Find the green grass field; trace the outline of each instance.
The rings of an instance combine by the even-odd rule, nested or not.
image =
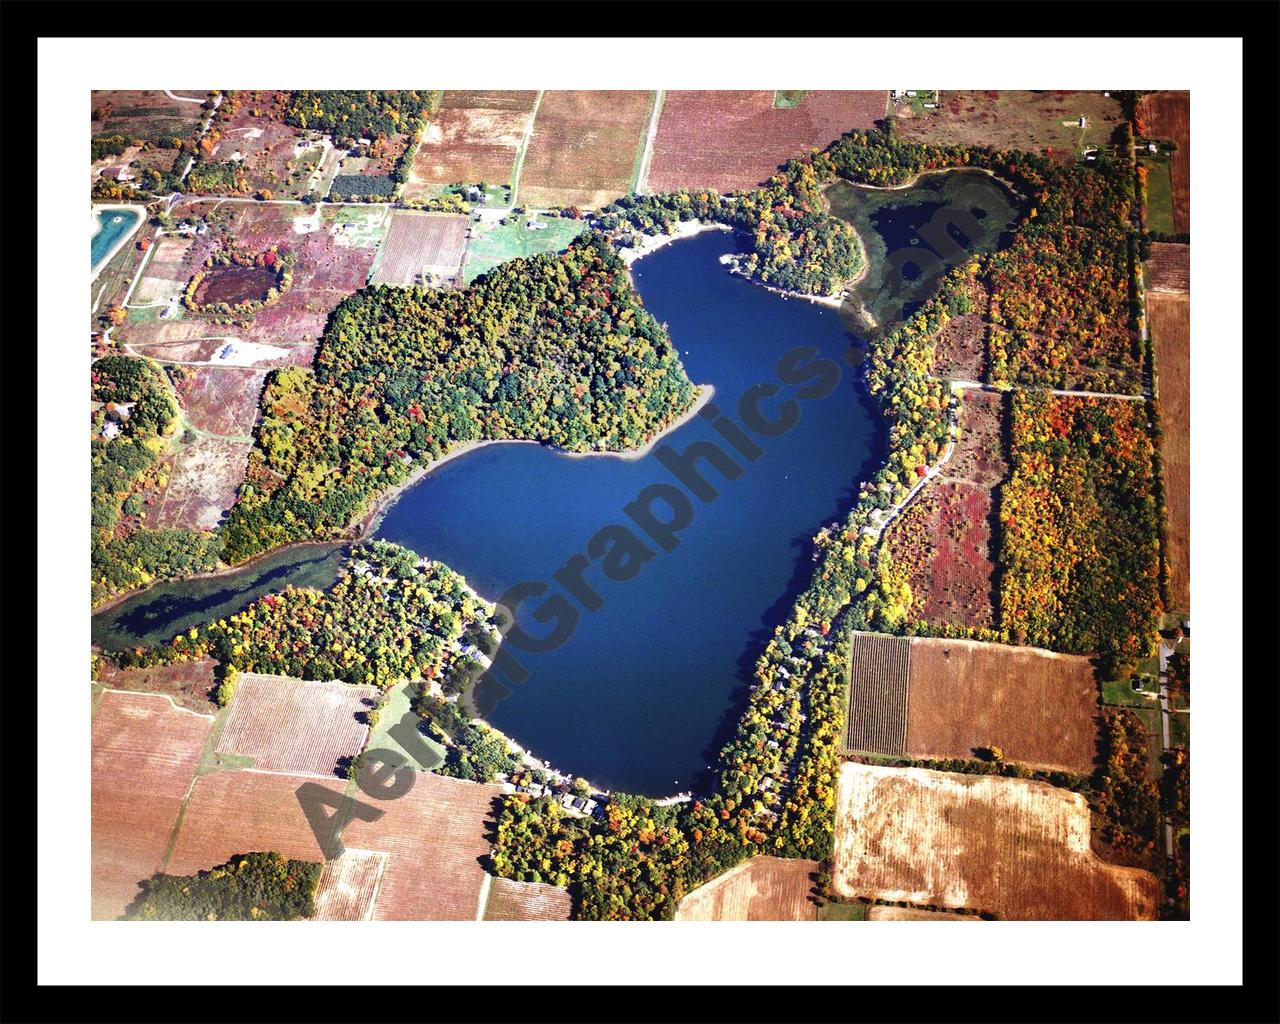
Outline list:
[[[1133,690],[1128,680],[1110,680],[1102,683],[1102,702],[1109,705],[1139,708],[1149,708],[1153,706],[1154,702]]]
[[[808,90],[775,90],[773,106],[777,109],[791,109],[797,107],[802,101],[807,94]]]
[[[523,217],[515,225],[491,225],[473,224],[473,235],[468,246],[464,266],[464,280],[468,284],[500,264],[512,259],[548,252],[557,252],[565,249],[574,238],[587,228],[581,220],[554,218],[539,218],[548,226],[540,230],[530,230],[524,225],[527,218]]]
[[[867,906],[861,903],[843,903],[827,902],[819,911],[817,921],[866,921]]]
[[[418,761],[412,751],[408,751],[390,735],[390,730],[406,716],[411,713],[411,691],[417,684],[406,681],[388,692],[387,699],[380,711],[377,724],[370,732],[366,749],[385,748],[404,753],[408,760],[408,765],[416,770],[427,771]],[[419,732],[424,743],[434,751],[442,763],[445,756],[445,747]]]
[[[1147,167],[1147,228],[1153,232],[1171,234],[1176,231],[1173,216],[1173,198],[1169,165],[1168,161],[1150,160],[1140,160],[1141,165]]]
[[[1170,716],[1170,745],[1177,748],[1190,749],[1190,733],[1191,729],[1190,722],[1191,717],[1189,713],[1175,713]]]

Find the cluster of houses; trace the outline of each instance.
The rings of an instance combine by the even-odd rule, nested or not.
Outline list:
[[[105,440],[112,440],[120,434],[123,425],[129,418],[135,403],[134,402],[122,403],[106,402],[108,403],[91,402],[91,414],[96,416],[99,410],[105,409],[105,420],[101,435]]]
[[[503,791],[507,793],[526,795],[534,799],[543,797],[555,798],[562,808],[571,814],[578,816],[595,816],[601,802],[589,797],[578,795],[570,791],[562,791],[557,798],[555,786],[551,783],[543,783],[533,782],[516,784],[504,779],[501,783]]]

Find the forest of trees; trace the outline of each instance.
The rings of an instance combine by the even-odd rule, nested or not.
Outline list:
[[[207,571],[217,566],[220,546],[214,535],[186,529],[150,529],[145,524],[167,480],[168,466],[161,460],[177,423],[178,406],[159,366],[141,358],[109,355],[96,361],[91,369],[92,399],[101,405],[94,414],[91,447],[91,550],[92,600],[95,605],[117,593],[160,579]],[[108,423],[118,433],[108,438]]]
[[[158,874],[142,883],[143,891],[123,915],[125,919],[144,921],[238,921],[259,920],[286,921],[310,918],[315,912],[315,896],[323,867],[321,863],[288,859],[275,852],[256,852],[235,856],[220,866],[189,876]]]
[[[640,445],[689,407],[694,390],[665,331],[640,303],[615,250],[602,235],[580,237],[566,252],[508,261],[466,290],[376,287],[346,299],[335,311],[316,355],[314,372],[291,367],[273,372],[262,397],[262,417],[245,484],[224,529],[227,558],[236,563],[289,541],[338,535],[385,490],[406,480],[413,468],[439,457],[454,443],[484,439],[533,439],[573,451],[620,450]]]
[[[176,636],[169,645],[120,651],[118,659],[123,667],[136,667],[213,657],[226,669],[387,687],[402,679],[419,680],[436,678],[453,656],[450,645],[476,620],[486,619],[493,611],[467,587],[463,578],[444,565],[429,561],[422,565],[416,553],[387,542],[375,541],[356,546],[328,591],[293,587],[261,597],[242,612]]]
[[[338,175],[334,177],[327,199],[330,202],[388,201],[392,198],[397,183],[388,175]]]
[[[284,122],[299,128],[324,132],[331,135],[338,146],[350,145],[360,138],[377,139],[400,133],[412,134],[439,102],[439,93],[427,90],[411,91],[335,90],[302,90],[291,93],[285,107]]]
[[[1000,603],[1002,620],[1014,642],[1072,652],[1100,652],[1107,678],[1126,678],[1136,661],[1155,653],[1155,627],[1160,611],[1160,516],[1154,488],[1153,449],[1144,402],[1055,396],[1042,392],[1019,391],[1013,395],[1011,421],[1011,477],[1000,491]]]

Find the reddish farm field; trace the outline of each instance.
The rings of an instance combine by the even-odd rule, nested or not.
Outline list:
[[[815,921],[819,908],[808,898],[814,883],[809,878],[820,867],[816,861],[756,856],[728,871],[690,893],[679,903],[675,915],[676,921]]]
[[[1174,231],[1179,232],[1190,232],[1190,180],[1189,137],[1190,93],[1182,92],[1154,92],[1140,98],[1136,110],[1140,134],[1149,138],[1171,140],[1177,144],[1177,151],[1171,156],[1170,170],[1173,194],[1173,206]]]
[[[1145,265],[1146,283],[1149,291],[1179,292],[1184,293],[1189,292],[1190,282],[1190,246],[1186,244],[1154,242],[1151,247],[1151,256]]]
[[[810,91],[796,108],[774,108],[774,91],[696,91],[669,91],[665,94],[644,192],[660,192],[682,188],[711,188],[724,193],[755,186],[772,176],[785,161],[824,147],[852,128],[868,128],[885,115],[887,91]]]
[[[655,93],[639,91],[578,90],[545,92],[536,115],[519,182],[519,198],[523,204],[535,207],[571,205],[595,210],[630,192],[654,103]]]
[[[1098,691],[1093,667],[1087,657],[1056,654],[1036,649],[958,640],[914,638],[911,647],[906,753],[917,758],[971,758],[977,749],[998,745],[1007,761],[1045,769],[1061,769],[1083,774],[1091,773],[1096,752]]]
[[[907,568],[912,595],[911,616],[933,625],[955,624],[975,628],[993,628],[994,620],[995,553],[990,525],[994,512],[994,491],[1009,473],[1002,442],[1003,398],[1000,394],[970,389],[963,392],[960,416],[960,431],[953,455],[941,474],[929,483],[887,531],[887,539],[894,562]]]
[[[1084,146],[1105,144],[1124,117],[1119,101],[1103,96],[1102,91],[942,91],[937,109],[914,114],[907,103],[897,103],[894,112],[899,133],[906,140],[945,145],[983,145],[1043,152],[1062,161],[1075,160]],[[1086,116],[1086,128],[1077,126],[1080,115]]]
[[[164,528],[185,527],[200,530],[213,530],[235,500],[239,486],[244,479],[251,443],[197,436],[193,441],[183,444],[173,461],[172,474],[155,518],[155,526]]]
[[[347,848],[341,856],[325,862],[315,897],[316,909],[312,920],[329,921],[358,921],[371,919],[378,890],[388,857],[385,853]]]
[[[568,890],[562,887],[538,883],[526,883],[495,877],[491,882],[484,917],[485,921],[564,921],[570,919],[572,904]]]
[[[1189,294],[1147,292],[1147,308],[1155,350],[1159,400],[1159,412],[1162,430],[1161,451],[1167,511],[1167,554],[1170,576],[1170,599],[1175,610],[1190,611],[1190,343]]]
[[[376,902],[374,917],[379,920],[475,920],[480,912],[479,899],[485,876],[482,862],[489,854],[492,809],[502,791],[499,785],[483,785],[426,773],[415,775],[415,786],[405,797],[379,805],[387,814],[376,822],[353,821],[344,833],[345,844],[364,849],[386,850],[390,856]]]
[[[437,278],[454,280],[458,277],[467,243],[469,221],[467,217],[398,210],[393,213],[390,228],[371,279],[371,283],[407,286],[418,283],[419,274],[429,274]]]
[[[110,663],[104,663],[97,682],[110,689],[167,695],[182,708],[204,714],[213,714],[218,709],[209,696],[214,684],[214,669],[216,664],[210,657],[194,661],[132,669],[122,669]]]
[[[1144,870],[1120,867],[1100,861],[1090,849],[1090,810],[1083,796],[1038,782],[994,776],[976,776],[848,763],[841,767],[832,873],[834,889],[844,897],[864,897],[983,911],[1012,920],[1142,920],[1156,917],[1161,890],[1155,877]]]
[[[360,718],[370,707],[377,689],[332,682],[303,681],[280,676],[246,673],[241,676],[217,744],[217,752],[254,757],[254,769],[334,778],[339,758],[360,753],[369,729]]]
[[[222,771],[199,776],[195,781],[166,870],[169,874],[190,875],[226,862],[233,855],[254,851],[276,851],[288,858],[318,862],[324,859],[322,850],[306,818],[296,792],[303,783],[322,787],[334,793],[335,807],[346,785],[343,781],[245,771]],[[332,814],[334,806],[325,809]]]
[[[389,855],[378,886],[373,915],[376,920],[476,920],[485,873],[480,861],[489,854],[492,807],[502,788],[416,773],[412,790],[400,799],[378,802],[355,790],[355,799],[383,814],[375,821],[352,820],[341,834],[345,848]],[[321,861],[324,856],[299,802],[296,791],[303,785],[320,786],[334,794],[335,805],[347,785],[339,780],[245,770],[220,772],[200,777],[194,786],[167,871],[186,875],[225,862],[232,854],[253,850],[273,850],[295,859]]]
[[[409,198],[430,194],[444,185],[458,183],[510,184],[518,150],[524,141],[537,98],[537,91],[446,91],[439,108],[428,124],[422,143],[415,156],[405,194]]]
[[[128,694],[109,691],[102,693],[92,724],[92,917],[97,920],[117,918],[138,893],[138,883],[158,871],[193,775],[214,718],[178,708],[165,696]]]

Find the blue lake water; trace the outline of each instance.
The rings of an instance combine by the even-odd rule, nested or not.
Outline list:
[[[108,209],[95,212],[100,227],[91,238],[91,270],[96,270],[105,256],[121,238],[128,235],[141,220],[141,214],[138,210],[122,209]]]
[[[634,461],[599,456],[573,458],[533,444],[492,444],[445,464],[406,492],[387,514],[377,534],[454,567],[491,600],[525,581],[545,584],[546,592],[521,604],[521,623],[541,637],[556,623],[529,619],[556,594],[581,616],[567,641],[552,651],[534,653],[503,645],[529,673],[487,716],[495,725],[556,766],[613,789],[656,795],[704,787],[714,756],[738,719],[755,660],[811,573],[812,534],[851,506],[857,486],[881,463],[885,442],[882,423],[853,368],[841,360],[854,341],[833,309],[779,296],[725,272],[718,259],[736,246],[727,232],[709,232],[662,248],[634,265],[634,277],[646,306],[666,325],[692,381],[715,386],[714,407],[741,426],[740,399],[753,385],[776,383],[779,357],[800,345],[840,368],[839,385],[826,397],[796,400],[802,415],[794,429],[773,438],[747,432],[763,453],[753,462],[736,453],[707,419],[695,418],[662,440],[677,453],[695,442],[713,440],[741,467],[741,476],[727,481],[703,462],[698,465],[720,495],[709,502],[691,496],[692,515],[672,551],[661,550],[623,511],[651,483],[677,484],[655,452]],[[881,193],[839,185],[827,192],[834,213],[854,221],[866,241],[872,269],[859,295],[879,314],[909,311],[931,287],[937,262],[950,266],[965,252],[995,247],[1020,211],[1007,192],[985,175],[927,175],[917,188]],[[340,549],[291,548],[223,578],[164,582],[93,618],[93,640],[108,649],[165,641],[189,626],[228,614],[287,584],[326,586],[336,572]],[[587,611],[553,575],[605,526],[625,524],[655,553],[629,581],[610,581],[594,557],[583,575],[603,604]],[[922,253],[937,252],[929,273],[901,273],[904,287],[887,288],[883,271],[898,252]],[[786,384],[762,409],[770,417],[798,387]],[[948,210],[968,211],[974,219],[956,218],[937,218]]]
[[[558,767],[613,788],[657,796],[705,784],[705,771],[738,716],[755,659],[812,570],[810,539],[819,527],[850,506],[858,483],[871,473],[884,455],[881,422],[853,369],[841,359],[853,342],[834,309],[782,298],[723,271],[718,258],[735,247],[729,233],[711,232],[667,246],[635,264],[635,280],[646,305],[667,327],[693,382],[715,385],[714,405],[739,424],[739,400],[754,384],[778,383],[777,362],[788,350],[808,345],[840,371],[839,383],[829,396],[799,401],[800,422],[782,437],[753,437],[764,453],[753,463],[738,455],[706,419],[696,418],[663,439],[677,453],[696,441],[713,440],[742,467],[740,477],[728,480],[702,462],[703,475],[720,494],[710,502],[692,498],[693,516],[670,553],[649,542],[655,554],[631,580],[611,582],[595,561],[585,574],[604,606],[589,612],[573,601],[581,617],[569,640],[553,652],[534,653],[505,646],[530,673],[488,716],[493,724]],[[539,625],[531,616],[552,593],[566,593],[553,574],[603,527],[617,522],[648,540],[622,510],[650,483],[677,483],[654,452],[636,461],[601,457],[573,458],[530,444],[489,445],[441,467],[404,494],[384,520],[378,535],[455,567],[484,595],[495,600],[515,584],[542,580],[549,591],[520,605],[519,620],[535,636],[545,636],[554,622]],[[761,408],[771,418],[798,388],[788,384]],[[665,520],[668,508],[659,500],[652,507]]]

